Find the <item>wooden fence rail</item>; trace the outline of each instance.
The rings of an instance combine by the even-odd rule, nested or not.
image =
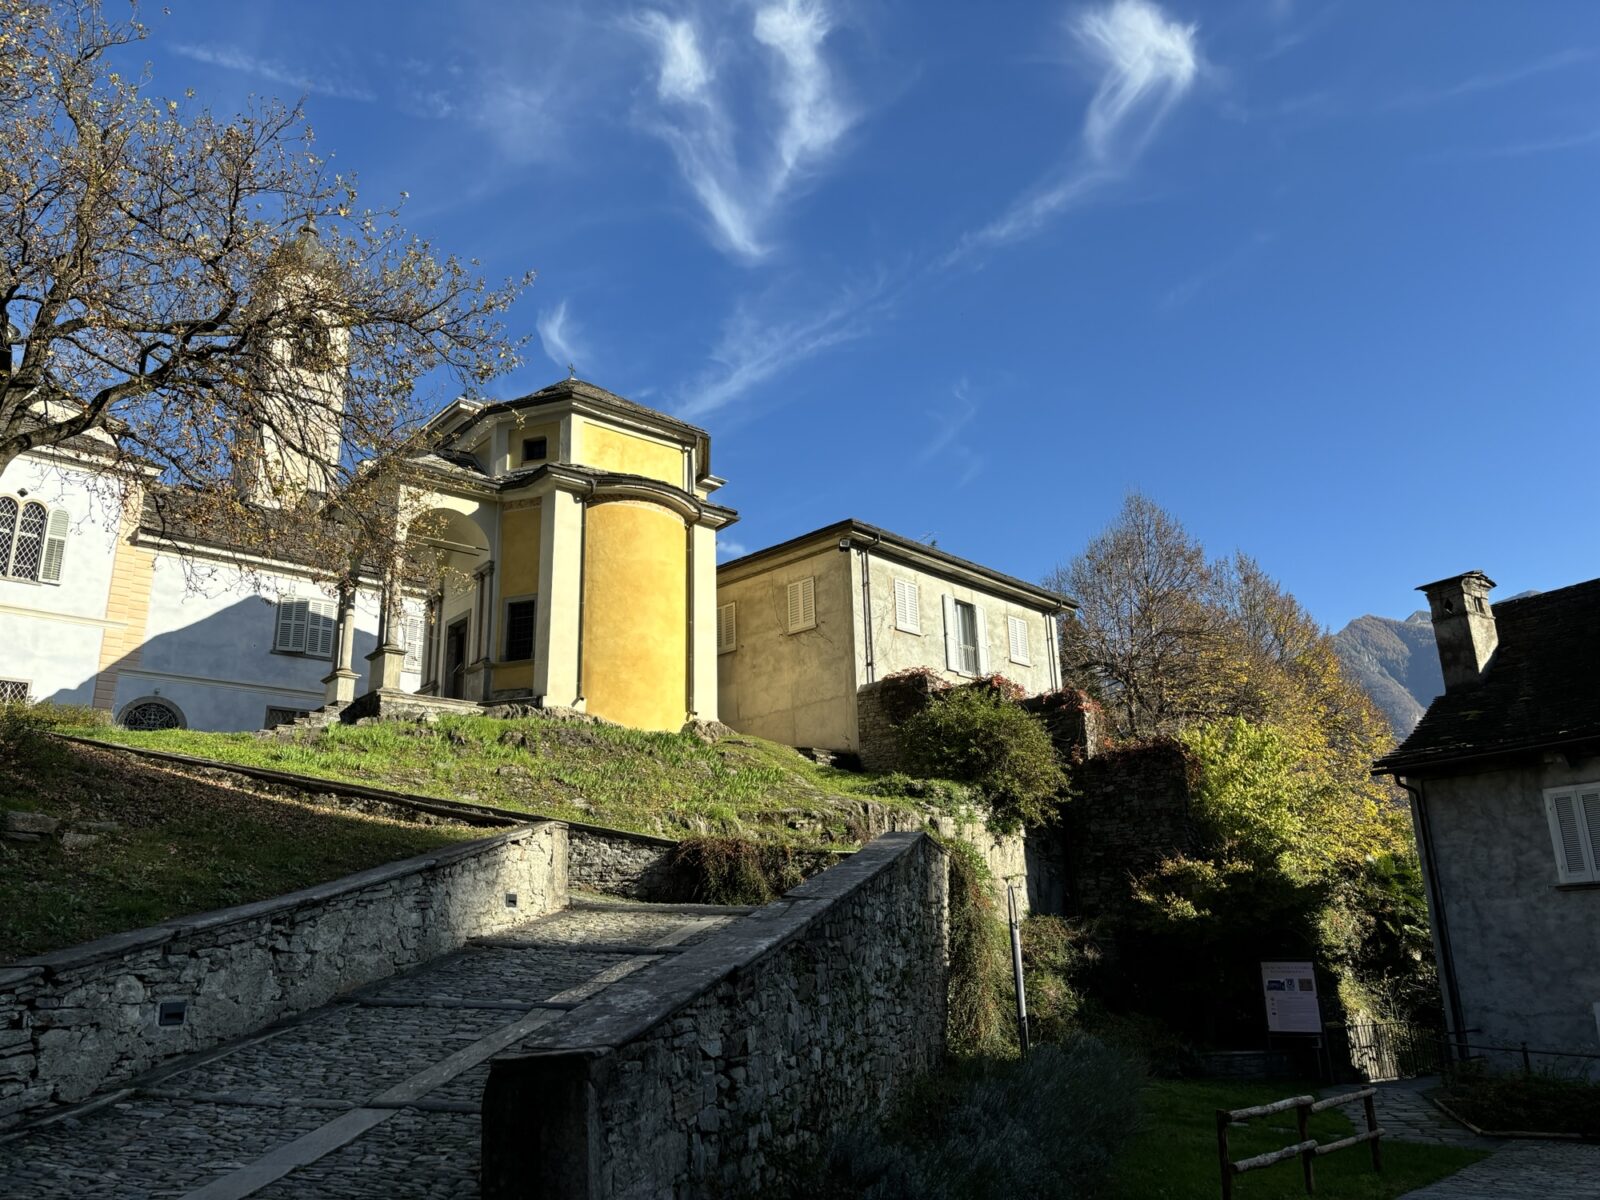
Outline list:
[[[1301,1161],[1305,1189],[1308,1195],[1315,1192],[1314,1163],[1317,1157],[1363,1143],[1368,1143],[1374,1172],[1382,1169],[1380,1141],[1383,1131],[1377,1126],[1374,1099],[1377,1089],[1368,1088],[1319,1100],[1309,1095],[1297,1096],[1267,1104],[1232,1110],[1216,1110],[1222,1200],[1232,1200],[1234,1176],[1299,1157]],[[1285,1112],[1292,1109],[1296,1112],[1299,1140],[1293,1144],[1237,1161],[1230,1159],[1229,1130],[1231,1126],[1259,1117]],[[1309,1119],[1311,1114],[1357,1101],[1362,1100],[1367,1128],[1365,1132],[1320,1145],[1309,1133]]]

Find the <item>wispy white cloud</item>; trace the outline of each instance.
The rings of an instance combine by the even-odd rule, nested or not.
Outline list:
[[[1442,151],[1428,156],[1431,161],[1452,161],[1516,157],[1600,147],[1600,128],[1567,135],[1480,147],[1469,147]]]
[[[1187,305],[1200,293],[1238,270],[1258,254],[1275,239],[1275,234],[1265,231],[1258,231],[1247,241],[1219,260],[1187,277],[1169,289],[1160,299],[1159,308],[1163,311],[1171,311]]]
[[[718,557],[724,560],[728,560],[741,557],[749,552],[746,544],[735,540],[719,537],[716,543]]]
[[[952,444],[962,431],[978,413],[978,405],[970,398],[970,385],[964,377],[952,389],[954,404],[938,419],[939,424],[935,433],[920,449],[917,457],[919,462],[925,463],[935,457]]]
[[[833,21],[822,0],[776,0],[758,6],[748,31],[726,30],[707,45],[703,16],[669,16],[653,9],[636,12],[627,24],[651,45],[657,59],[656,106],[643,123],[670,147],[682,176],[705,211],[718,244],[739,258],[756,261],[770,254],[769,227],[784,204],[831,154],[855,118],[842,99],[824,49]],[[733,96],[734,81],[722,79],[721,59],[738,68],[759,48],[771,94],[765,105],[748,96]]]
[[[1202,69],[1196,26],[1180,24],[1149,0],[1113,0],[1111,4],[1077,13],[1068,26],[1078,46],[1099,73],[1098,84],[1084,116],[1073,161],[1019,197],[999,218],[963,240],[947,261],[959,260],[975,249],[1013,242],[1038,232],[1048,221],[1127,172],[1160,128],[1174,105],[1189,92]]]
[[[586,365],[582,369],[593,377],[587,354],[577,322],[570,316],[566,300],[562,300],[554,308],[541,311],[536,323],[537,330],[544,353],[557,366],[564,370],[575,367],[580,361]]]
[[[374,92],[359,82],[345,78],[312,75],[277,60],[248,53],[238,47],[185,43],[179,43],[171,46],[172,52],[191,60],[247,74],[303,92],[356,101],[371,102],[376,99]]]
[[[726,323],[706,369],[681,390],[680,416],[696,420],[737,400],[764,382],[829,348],[860,338],[867,333],[872,319],[882,308],[884,282],[880,279],[865,287],[845,289],[822,307],[796,315],[772,316],[751,305],[742,305]]]
[[[1595,50],[1583,47],[1572,47],[1534,61],[1499,71],[1482,73],[1441,88],[1416,90],[1394,98],[1389,104],[1389,108],[1407,108],[1426,107],[1483,92],[1511,86],[1526,80],[1592,61],[1595,57]]]

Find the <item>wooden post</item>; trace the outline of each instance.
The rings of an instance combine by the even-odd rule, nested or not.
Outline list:
[[[1523,1069],[1525,1074],[1531,1075],[1531,1062],[1530,1055],[1527,1043],[1525,1041],[1520,1044]]]
[[[1311,1149],[1301,1151],[1304,1183],[1306,1193],[1311,1196],[1315,1192],[1314,1169],[1315,1152]],[[1296,1108],[1299,1141],[1305,1143],[1310,1139],[1309,1128],[1309,1104],[1300,1104]]]
[[[1369,1133],[1376,1134],[1378,1128],[1375,1113],[1375,1098],[1370,1093],[1364,1097],[1364,1110]],[[1381,1147],[1381,1137],[1373,1136],[1369,1142],[1370,1153],[1374,1171],[1380,1174],[1382,1170]]]
[[[1221,1175],[1221,1190],[1222,1200],[1231,1200],[1233,1189],[1233,1174],[1229,1146],[1228,1130],[1231,1122],[1231,1116],[1229,1110],[1218,1110],[1216,1114],[1219,1158]]]

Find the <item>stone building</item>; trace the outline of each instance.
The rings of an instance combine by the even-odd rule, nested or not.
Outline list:
[[[1001,673],[1032,695],[1060,687],[1057,617],[1075,606],[1066,597],[933,547],[855,520],[844,520],[726,563],[718,568],[717,653],[721,719],[737,730],[788,744],[860,752],[859,690],[895,672],[924,667],[954,681]]]
[[[465,704],[513,699],[582,709],[634,727],[677,730],[688,718],[716,718],[715,537],[737,515],[707,499],[722,482],[710,472],[710,438],[704,431],[573,378],[510,402],[454,402],[426,426],[431,449],[411,460],[401,507],[432,548],[448,565],[437,584],[374,576],[342,599],[328,590],[319,565],[221,544],[152,503],[126,504],[120,517],[97,498],[97,470],[105,454],[92,437],[23,454],[0,473],[0,697],[91,704],[134,726],[251,730],[363,694],[392,696],[418,693]],[[284,448],[261,444],[244,485],[253,496],[265,471],[276,489],[314,487],[317,465]]]
[[[1403,744],[1375,765],[1408,790],[1426,881],[1447,1024],[1469,1043],[1600,1054],[1600,688],[1600,579],[1491,606],[1492,581],[1477,571],[1425,585],[1446,688]],[[1544,1065],[1582,1061],[1543,1059]]]

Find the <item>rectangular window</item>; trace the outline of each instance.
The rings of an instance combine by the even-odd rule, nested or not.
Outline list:
[[[547,458],[547,437],[535,437],[522,439],[522,459],[523,463],[543,461]]]
[[[1009,657],[1012,662],[1022,665],[1031,665],[1028,625],[1025,619],[1013,616],[1007,617]]]
[[[979,667],[977,618],[975,606],[966,602],[956,601],[955,606],[957,621],[957,642],[959,658],[959,669],[962,673],[976,675]]]
[[[920,592],[918,584],[908,580],[894,579],[895,625],[896,629],[906,632],[920,635],[922,631],[920,619]]]
[[[971,676],[985,675],[989,673],[989,659],[987,649],[987,623],[984,608],[975,604],[956,600],[951,594],[945,594],[942,598],[944,618],[945,668],[954,673]]]
[[[296,719],[310,715],[308,710],[304,710],[285,707],[269,706],[266,710],[266,714],[263,729],[272,729],[282,725],[292,724]]]
[[[338,605],[332,601],[288,597],[278,601],[274,648],[278,652],[304,654],[309,657],[331,658],[334,650],[338,620]]]
[[[417,672],[421,671],[425,618],[420,615],[405,615],[402,621],[402,642],[405,652],[402,669],[409,672]]]
[[[717,649],[719,654],[732,652],[736,647],[736,629],[735,604],[731,602],[717,607]]]
[[[536,603],[535,599],[509,601],[506,606],[506,623],[504,660],[510,662],[529,660],[534,657]]]
[[[1547,812],[1560,883],[1600,882],[1600,781],[1545,790]]]
[[[787,632],[792,633],[815,628],[816,622],[814,599],[814,576],[805,578],[787,584]]]
[[[30,700],[31,686],[28,681],[9,679],[0,679],[0,703],[7,704],[27,704]]]

